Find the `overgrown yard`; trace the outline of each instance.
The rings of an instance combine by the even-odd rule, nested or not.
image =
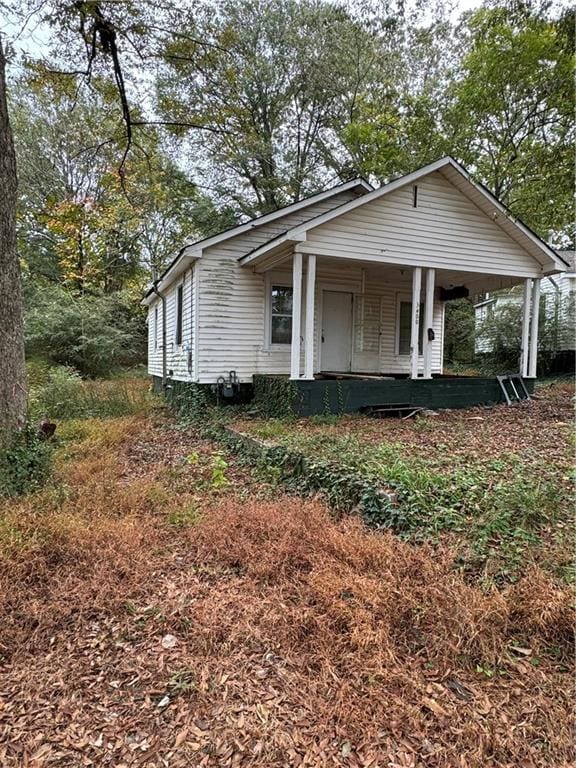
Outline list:
[[[571,737],[572,641],[573,615],[570,590],[555,571],[564,573],[564,560],[543,570],[533,563],[506,580],[471,583],[455,567],[451,539],[425,543],[406,542],[388,531],[373,531],[356,516],[334,517],[320,498],[306,500],[285,494],[276,476],[229,454],[194,428],[179,429],[165,410],[143,398],[140,412],[121,417],[62,421],[54,477],[46,487],[19,499],[0,501],[0,616],[1,622],[0,765],[5,766],[145,766],[386,766],[569,766],[575,758]],[[386,461],[389,466],[451,479],[457,466],[493,485],[521,476],[551,484],[561,511],[569,466],[566,446],[569,392],[550,391],[548,397],[527,409],[444,415],[409,424],[343,419],[336,424],[250,423],[250,430],[332,455],[357,461]],[[549,504],[544,523],[525,530],[548,531],[550,557],[559,557],[562,513]],[[427,524],[426,490],[419,486],[411,508]],[[469,488],[480,519],[487,493]],[[469,507],[453,513],[468,520]]]
[[[358,416],[325,417],[297,420],[238,420],[233,429],[289,452],[287,462],[295,455],[303,455],[311,468],[312,480],[336,509],[350,506],[342,480],[348,472],[365,479],[367,488],[381,486],[393,499],[389,509],[382,510],[370,497],[359,500],[358,508],[372,524],[391,526],[400,536],[416,541],[444,540],[456,548],[458,565],[469,579],[501,583],[515,579],[533,562],[565,580],[572,581],[573,459],[573,384],[564,382],[541,389],[533,402],[512,407],[476,408],[459,411],[446,411],[410,420],[381,420]],[[288,477],[288,485],[306,485],[307,478]],[[322,467],[322,481],[317,482],[318,467]]]

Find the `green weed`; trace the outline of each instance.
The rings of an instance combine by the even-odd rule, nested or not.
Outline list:
[[[193,526],[199,523],[201,519],[201,515],[197,508],[193,505],[189,505],[181,509],[175,509],[171,510],[167,518],[168,524],[175,528],[180,529]]]
[[[172,674],[168,682],[167,687],[170,692],[175,695],[185,695],[195,690],[196,686],[195,675],[193,671],[189,669],[184,669],[176,671]]]
[[[230,483],[225,474],[226,469],[228,468],[228,464],[221,453],[216,453],[212,458],[211,481],[212,489],[219,490],[226,488]]]

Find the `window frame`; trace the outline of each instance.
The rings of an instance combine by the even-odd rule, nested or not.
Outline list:
[[[176,287],[175,294],[175,325],[174,340],[175,346],[179,347],[182,346],[183,340],[183,333],[184,287],[184,282],[182,282]]]
[[[293,296],[293,288],[292,281],[286,277],[270,275],[267,275],[265,283],[266,297],[265,339],[264,348],[268,351],[285,351],[289,349],[291,344],[291,339],[288,343],[272,342],[272,290],[275,288],[290,288]],[[293,311],[291,316],[293,320]]]
[[[400,353],[400,330],[401,306],[404,302],[410,305],[410,317],[412,306],[412,297],[408,294],[397,294],[396,305],[396,318],[395,341],[395,356],[400,357],[405,359],[411,356],[410,350],[406,353]],[[424,302],[420,302],[419,329],[419,343],[418,356],[423,358],[424,342]],[[411,323],[410,325],[410,339],[411,337]]]
[[[155,303],[154,310],[154,324],[153,347],[154,351],[158,351],[158,325],[159,311],[158,302]]]

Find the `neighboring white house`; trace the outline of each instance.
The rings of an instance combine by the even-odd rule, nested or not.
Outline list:
[[[576,255],[574,251],[564,250],[556,252],[568,265],[568,271],[552,276],[543,278],[541,282],[541,303],[544,307],[545,314],[550,326],[550,330],[540,347],[552,352],[576,351],[576,319],[575,315],[576,305]],[[488,316],[508,305],[522,305],[522,296],[516,287],[511,289],[486,294],[483,299],[475,304],[475,321],[477,332],[475,339],[475,352],[486,353],[491,351],[490,341],[481,335],[481,326]]]
[[[535,376],[535,362],[528,353],[538,337],[537,316],[530,318],[530,306],[538,301],[540,278],[567,270],[567,265],[551,248],[515,218],[483,187],[473,182],[460,164],[448,157],[374,190],[364,179],[353,180],[194,244],[185,245],[168,269],[148,290],[143,300],[149,310],[148,371],[157,378],[210,384],[234,370],[241,382],[251,383],[254,374],[285,374],[296,380],[310,380],[320,373],[351,373],[428,378],[443,371],[444,301],[464,293],[472,295],[522,284],[525,288],[524,350],[522,368],[524,375]]]

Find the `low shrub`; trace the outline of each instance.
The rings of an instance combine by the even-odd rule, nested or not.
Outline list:
[[[16,435],[14,442],[6,449],[0,452],[0,497],[10,497],[20,495],[35,490],[44,484],[50,473],[51,468],[52,448],[48,442],[39,438],[34,428],[30,424]]]
[[[44,382],[36,387],[30,387],[30,412],[33,418],[65,419],[82,418],[105,418],[129,415],[146,410],[151,401],[148,384],[144,379],[122,379],[85,381],[75,369],[65,366],[58,366],[50,369]]]

